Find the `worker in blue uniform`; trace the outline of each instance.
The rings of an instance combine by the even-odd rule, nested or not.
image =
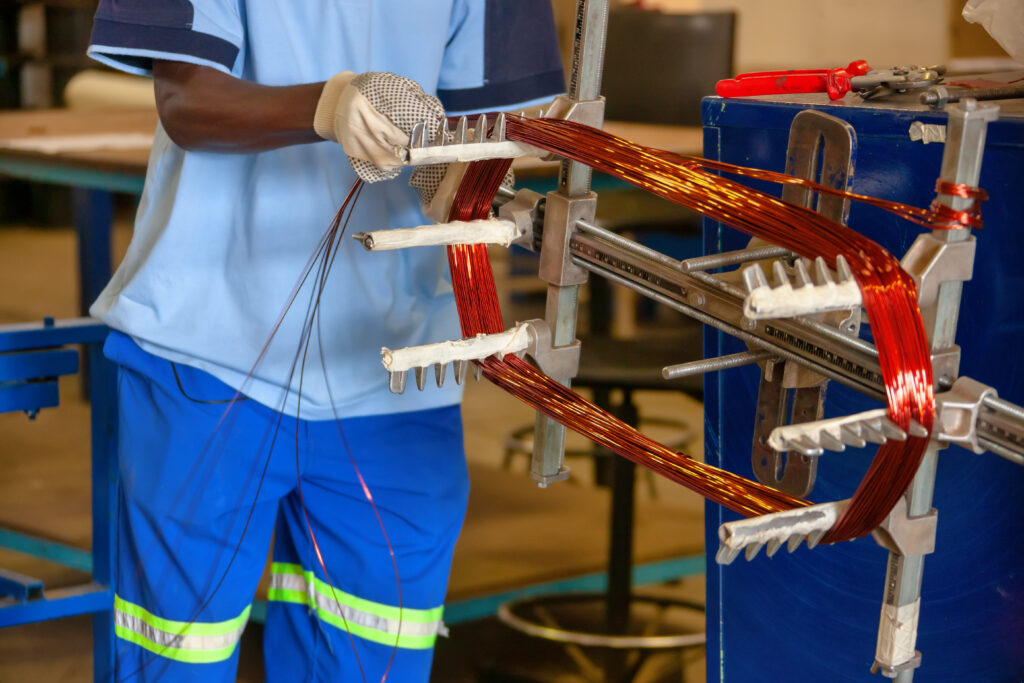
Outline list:
[[[459,337],[459,329],[444,251],[440,247],[368,254],[353,240],[343,240],[321,294],[319,323],[310,341],[304,371],[295,369],[313,277],[305,281],[289,311],[284,306],[357,174],[369,179],[349,221],[352,231],[414,226],[425,222],[418,198],[394,158],[411,118],[525,106],[547,100],[565,89],[548,0],[170,0],[100,0],[89,50],[91,57],[126,72],[153,75],[160,119],[129,253],[91,311],[113,328],[105,353],[119,365],[120,475],[116,592],[117,680],[233,680],[239,645],[272,536],[274,560],[265,633],[266,672],[269,680],[423,681],[428,678],[434,641],[443,631],[443,605],[452,550],[463,518],[468,488],[462,443],[458,387],[391,395],[378,351]]]

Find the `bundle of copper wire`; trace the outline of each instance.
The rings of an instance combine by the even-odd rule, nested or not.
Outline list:
[[[918,306],[915,283],[890,253],[869,239],[814,212],[702,170],[701,166],[774,181],[810,183],[784,175],[710,162],[637,145],[595,129],[563,120],[509,118],[507,136],[583,163],[754,236],[760,237],[809,259],[821,256],[834,269],[837,255],[845,256],[861,289],[865,308],[878,349],[890,417],[906,431],[914,419],[930,431],[934,417],[934,395],[929,351]],[[656,443],[516,357],[490,358],[482,362],[484,376],[541,412],[624,457],[660,473],[747,517],[810,504],[758,483],[705,464]],[[865,536],[883,520],[915,475],[928,439],[911,437],[904,442],[890,442],[882,446],[842,516],[823,541],[834,542]],[[449,259],[463,331],[465,336],[502,331],[502,320],[492,274],[484,247],[449,246]],[[449,219],[466,220],[485,217],[509,162],[490,161],[473,164],[457,196]],[[922,225],[952,220],[951,215],[865,197],[871,203]]]
[[[515,356],[506,356],[502,361],[493,356],[480,363],[484,377],[537,410],[612,451],[687,487],[741,514],[752,516],[802,506],[808,503],[763,485],[703,463],[661,445]],[[448,248],[449,261],[463,335],[469,337],[481,333],[494,333],[503,331],[503,322],[486,246],[455,245]],[[487,216],[492,199],[507,171],[510,161],[495,160],[475,163],[458,191],[449,220],[470,220]]]

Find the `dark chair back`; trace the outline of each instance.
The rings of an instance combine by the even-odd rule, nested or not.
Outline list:
[[[610,11],[602,91],[606,98],[606,119],[675,125],[697,126],[701,124],[701,97],[714,94],[715,82],[732,77],[735,16],[732,12],[685,14],[669,14],[624,6]]]

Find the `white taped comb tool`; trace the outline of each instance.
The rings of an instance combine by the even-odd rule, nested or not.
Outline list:
[[[411,228],[402,228],[358,233],[354,236],[368,251],[382,251],[424,246],[492,244],[508,246],[524,235],[513,221],[501,219],[481,219],[470,221],[454,221],[446,223],[423,225]]]
[[[438,386],[443,386],[445,375],[443,368],[437,368],[453,362],[456,380],[460,385],[465,376],[470,361],[483,359],[493,355],[501,358],[509,354],[518,354],[527,350],[530,344],[531,336],[529,325],[523,323],[501,333],[480,335],[466,339],[395,349],[382,348],[382,363],[390,373],[389,387],[393,393],[402,393],[406,385],[408,371],[413,370],[418,389],[423,390],[426,383],[427,369],[435,365],[435,376]],[[480,378],[480,369],[478,365],[473,370],[476,378]]]
[[[777,261],[773,265],[773,272],[776,282],[775,286],[770,285],[759,263],[751,265],[743,269],[744,280],[749,292],[744,302],[744,315],[751,319],[786,318],[856,308],[862,306],[862,295],[848,264],[842,256],[837,256],[838,282],[833,276],[821,256],[815,260],[813,282],[805,261],[799,259],[794,266],[794,278],[790,277],[782,263]]]
[[[742,552],[748,561],[754,559],[762,547],[767,547],[767,556],[773,556],[784,543],[791,553],[806,539],[808,548],[814,548],[833,525],[848,505],[849,499],[803,507],[722,524],[719,528],[720,545],[715,560],[720,564],[730,564]]]
[[[405,154],[406,164],[413,166],[440,163],[464,162],[491,159],[531,156],[537,157],[547,155],[546,151],[528,144],[511,141],[506,138],[506,116],[500,113],[489,135],[486,115],[477,116],[472,124],[466,115],[459,118],[454,131],[450,130],[446,119],[441,123],[433,142],[429,142],[428,132],[432,123],[428,121],[415,124]]]
[[[863,447],[868,443],[883,444],[889,439],[903,441],[907,440],[907,433],[889,418],[887,409],[882,408],[846,416],[776,427],[768,437],[768,445],[778,452],[793,451],[810,456],[821,455],[823,450],[844,451],[846,446]],[[929,433],[919,422],[911,421],[909,430],[910,436],[925,437]]]

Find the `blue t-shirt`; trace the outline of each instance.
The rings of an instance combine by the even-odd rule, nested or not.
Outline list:
[[[296,415],[299,371],[292,372],[314,279],[307,280],[254,372],[249,375],[292,292],[355,177],[340,145],[326,142],[242,155],[184,151],[158,127],[130,248],[122,264],[91,310],[93,315],[129,335],[147,352],[206,371],[263,404]],[[565,89],[549,0],[178,0],[102,0],[97,11],[89,54],[98,60],[132,73],[150,74],[153,58],[202,64],[266,86],[324,81],[339,71],[387,71],[409,77],[440,97],[449,113],[505,109],[550,98]],[[366,252],[351,236],[355,232],[424,224],[406,169],[398,179],[366,186],[359,199],[321,299],[319,330],[313,329],[302,385],[301,417],[317,420],[428,409],[458,402],[461,390],[451,381],[443,387],[391,395],[380,359],[381,346],[396,348],[460,337],[444,248],[421,248],[379,253]]]

